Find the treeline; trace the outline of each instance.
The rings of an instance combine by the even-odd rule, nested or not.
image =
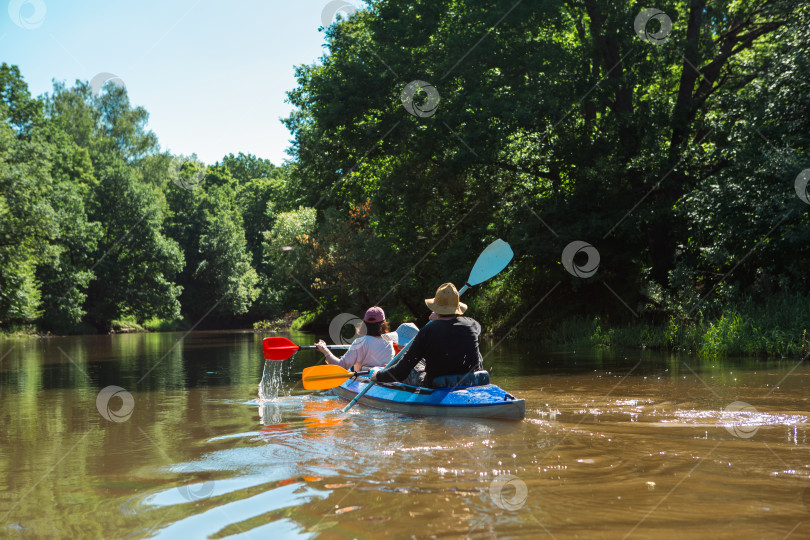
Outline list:
[[[294,241],[297,211],[284,213],[285,170],[251,155],[229,155],[210,168],[196,160],[161,152],[156,135],[146,129],[148,114],[143,108],[130,106],[125,89],[110,83],[98,94],[84,81],[71,88],[57,82],[51,94],[33,99],[17,67],[0,65],[0,251],[0,325],[35,324],[48,332],[108,331],[114,321],[185,320],[187,328],[204,319],[207,325],[234,325],[249,319],[278,314],[296,299],[285,297],[284,288],[277,286],[282,244]]]
[[[48,328],[88,321],[101,330],[120,316],[205,319],[214,324],[274,317],[288,310],[311,311],[324,322],[337,313],[380,304],[400,318],[426,316],[423,301],[444,280],[461,284],[482,247],[498,236],[509,241],[517,255],[508,270],[467,297],[475,316],[493,331],[554,325],[573,317],[675,326],[718,319],[730,305],[755,305],[777,297],[805,305],[810,292],[810,205],[799,174],[810,166],[810,8],[807,0],[664,0],[651,12],[638,2],[551,0],[542,2],[426,0],[372,0],[368,8],[324,30],[329,53],[312,65],[297,67],[298,86],[288,94],[295,110],[285,122],[293,134],[292,160],[280,168],[248,155],[229,156],[211,167],[160,151],[155,134],[145,131],[146,111],[130,106],[124,89],[109,85],[97,96],[81,81],[72,88],[57,84],[50,95],[33,100],[16,68],[3,66],[0,94],[3,115],[0,220],[0,321],[35,321]]]

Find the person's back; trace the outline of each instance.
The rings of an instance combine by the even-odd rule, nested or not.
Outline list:
[[[324,341],[320,340],[314,345],[324,354],[326,363],[357,371],[366,370],[370,368],[384,366],[394,357],[394,349],[392,343],[383,336],[388,332],[388,327],[383,309],[378,306],[373,306],[367,310],[364,319],[366,334],[354,340],[346,354],[340,359],[329,351]]]
[[[421,358],[425,360],[425,372],[424,385],[430,386],[434,378],[445,375],[454,375],[470,373],[481,369],[482,361],[478,345],[478,339],[481,329],[478,322],[468,317],[455,317],[451,318],[438,318],[420,330],[404,357],[384,373],[378,372],[376,381],[404,381]]]
[[[394,357],[394,349],[392,343],[379,336],[371,336],[367,335],[359,337],[352,342],[349,349],[336,365],[339,365],[345,369],[351,369],[354,367],[355,371],[366,370],[373,367],[383,367]]]

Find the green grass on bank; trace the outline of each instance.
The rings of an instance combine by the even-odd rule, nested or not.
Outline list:
[[[605,349],[647,349],[680,352],[705,357],[744,356],[795,357],[810,353],[810,298],[802,295],[781,295],[760,303],[749,299],[725,307],[718,314],[698,313],[695,319],[673,313],[663,325],[640,320],[630,323],[615,323],[598,316],[575,316],[562,320],[555,325],[541,324],[526,320],[513,334],[516,338],[534,338],[543,348],[582,347]],[[503,298],[493,297],[492,303],[479,302],[474,310],[484,329],[495,329],[495,337],[507,334],[509,326],[504,320],[492,321],[491,316],[507,312],[505,306],[495,305],[503,302]],[[320,312],[304,312],[291,324],[291,330],[296,331],[328,326],[328,319]],[[404,313],[392,313],[388,318],[394,328],[403,320],[409,319]]]
[[[319,317],[319,313],[314,311],[305,311],[300,314],[295,320],[293,320],[290,326],[290,330],[294,331],[298,331],[304,329],[311,324]]]
[[[667,324],[657,325],[641,322],[632,324],[614,325],[599,317],[577,317],[565,320],[544,335],[541,341],[546,347],[573,346],[588,346],[607,349],[630,348],[645,348],[683,352],[705,357],[736,356],[764,356],[791,357],[804,355],[810,352],[810,299],[801,295],[776,297],[765,302],[755,302],[749,299],[736,305],[726,307],[717,316],[702,315],[695,320],[670,316]]]
[[[558,349],[562,347],[584,347],[604,349],[647,349],[680,352],[705,357],[742,356],[795,357],[810,354],[810,296],[781,294],[764,301],[754,301],[751,297],[727,305],[715,313],[699,312],[693,317],[687,317],[682,309],[675,309],[665,322],[653,322],[643,319],[631,322],[615,322],[599,316],[573,316],[553,324],[524,321],[514,334],[518,338],[533,338],[545,349]],[[484,329],[494,329],[496,337],[507,333],[510,325],[496,318],[508,312],[503,295],[480,296],[474,310]],[[314,325],[329,325],[323,315],[316,312],[305,312],[292,323],[292,330],[305,329]],[[405,313],[391,313],[388,318],[395,328],[397,323],[408,318]]]
[[[112,321],[112,330],[117,333],[138,332],[168,332],[181,330],[189,327],[184,318],[179,320],[171,320],[154,317],[139,323],[134,317],[126,317]]]
[[[16,324],[0,329],[0,337],[38,337],[45,334],[38,331],[35,325],[28,324],[28,325]]]

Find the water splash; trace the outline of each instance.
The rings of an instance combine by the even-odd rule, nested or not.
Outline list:
[[[263,371],[262,378],[259,384],[258,391],[258,397],[260,402],[273,400],[279,397],[284,389],[283,387],[285,377],[289,376],[291,371],[292,363],[287,361],[283,362],[266,360]],[[289,389],[287,389],[285,395],[290,395]]]

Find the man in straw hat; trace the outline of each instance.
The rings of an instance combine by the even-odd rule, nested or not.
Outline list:
[[[413,340],[407,352],[391,367],[378,371],[371,376],[373,380],[381,382],[396,382],[405,381],[415,366],[424,359],[425,370],[421,384],[430,387],[436,377],[471,373],[482,369],[482,359],[479,351],[478,340],[481,330],[480,324],[470,317],[458,317],[466,311],[467,306],[459,301],[458,291],[452,283],[444,283],[437,290],[434,298],[424,300],[431,312],[432,322],[421,329]],[[409,378],[408,382],[417,382]]]

